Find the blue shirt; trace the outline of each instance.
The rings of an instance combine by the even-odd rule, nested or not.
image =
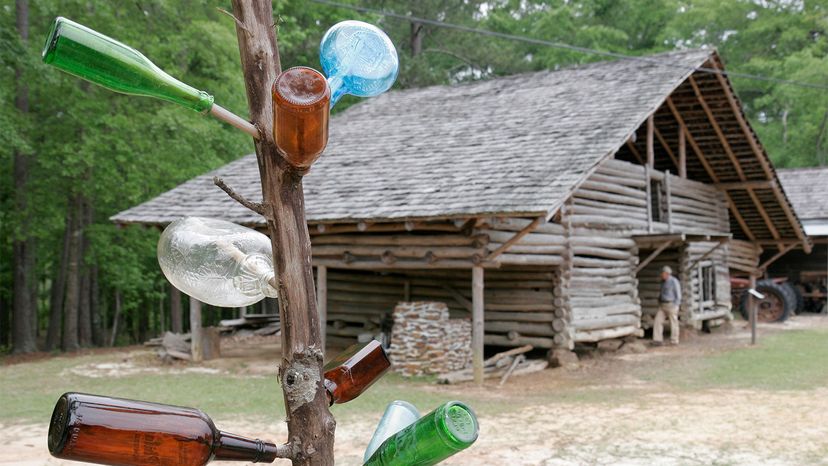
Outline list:
[[[681,301],[681,289],[680,282],[674,276],[670,275],[666,280],[662,282],[659,300],[661,302],[668,302],[679,305]]]

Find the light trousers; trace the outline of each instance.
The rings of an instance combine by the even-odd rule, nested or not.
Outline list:
[[[657,342],[663,342],[663,327],[666,316],[670,318],[670,331],[671,341],[675,344],[679,344],[679,330],[678,314],[679,306],[673,303],[661,303],[655,317],[653,332],[653,340]]]

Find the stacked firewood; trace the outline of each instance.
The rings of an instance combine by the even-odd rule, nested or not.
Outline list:
[[[543,370],[549,366],[548,360],[531,360],[526,358],[525,354],[534,348],[531,344],[505,351],[506,352],[499,353],[484,361],[484,378],[500,378],[499,385],[503,385],[510,376],[522,375]],[[474,379],[473,371],[472,367],[447,373],[439,376],[437,382],[443,384],[449,384],[470,381]]]

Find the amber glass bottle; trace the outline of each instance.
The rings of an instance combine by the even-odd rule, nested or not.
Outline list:
[[[308,169],[315,160],[321,155],[327,144],[330,95],[330,90],[324,76],[317,71],[306,67],[295,67],[282,72],[275,80],[272,88],[274,123],[274,139],[280,153],[293,166],[300,169]]]
[[[330,404],[348,402],[359,396],[386,372],[390,366],[390,362],[380,343],[375,340],[366,343],[353,345],[324,366],[324,383],[329,395]]]
[[[188,465],[203,465],[212,460],[234,460],[254,462],[272,462],[276,457],[276,446],[271,443],[246,438],[217,430],[210,418],[200,410],[146,402],[75,393],[67,393],[60,397],[53,412],[48,435],[48,449],[53,456],[64,459],[112,465]]]

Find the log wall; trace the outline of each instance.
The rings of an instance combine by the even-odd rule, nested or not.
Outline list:
[[[439,301],[447,304],[451,318],[469,318],[471,303],[471,270],[402,270],[382,272],[328,269],[328,335],[335,342],[344,344],[353,341],[361,333],[377,333],[383,329],[390,330],[389,316],[399,301]],[[563,330],[565,322],[555,315],[561,301],[555,294],[560,292],[556,270],[536,267],[505,267],[499,270],[486,270],[484,279],[485,329],[485,343],[492,345],[517,346],[530,343],[538,347],[552,348],[557,328]]]
[[[759,264],[760,258],[762,254],[762,248],[755,244],[747,241],[732,239],[728,245],[728,267],[740,272],[749,273],[755,271]]]

